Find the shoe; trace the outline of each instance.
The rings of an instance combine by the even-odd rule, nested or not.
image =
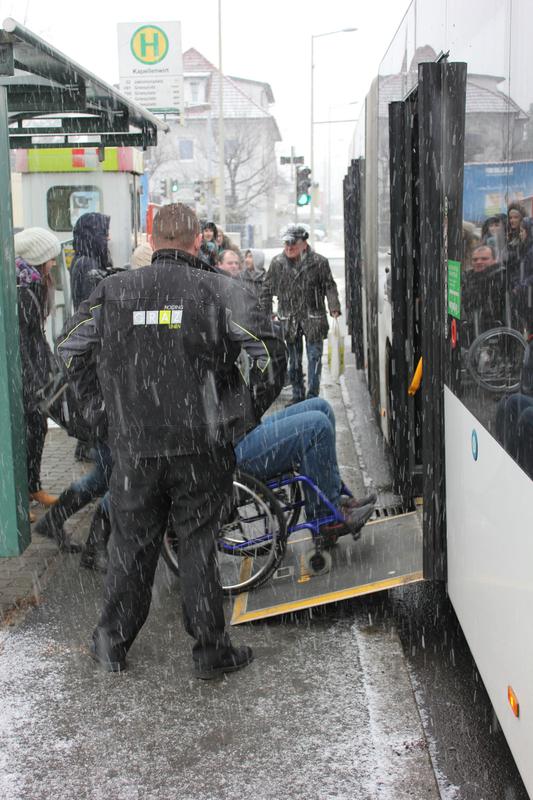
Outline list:
[[[103,656],[98,653],[94,641],[92,641],[89,647],[89,655],[101,668],[108,672],[112,672],[117,673],[125,671],[127,668],[127,664],[125,658],[120,660],[112,660],[107,656]]]
[[[30,494],[30,498],[31,500],[39,503],[46,508],[53,506],[58,500],[58,496],[53,495],[43,490],[38,491]]]
[[[92,550],[85,548],[82,553],[79,566],[84,569],[92,570],[103,574],[107,574],[108,560],[107,551],[97,550]]]
[[[89,534],[80,560],[80,567],[100,572],[104,574],[107,572],[108,562],[108,557],[107,546],[111,531],[109,518],[100,501],[92,517]]]
[[[358,498],[346,496],[342,496],[339,503],[341,509],[345,509],[360,508],[366,505],[371,504],[375,505],[377,501],[377,493],[372,493],[362,498]]]
[[[90,462],[94,461],[92,454],[92,448],[82,442],[78,442],[75,451],[74,456],[76,461],[81,462]]]
[[[49,513],[45,515],[35,524],[35,531],[40,535],[47,538],[55,540],[59,547],[60,551],[70,553],[79,553],[82,549],[81,545],[72,541],[70,537],[66,534],[62,526],[55,524]]]
[[[345,520],[326,525],[320,526],[320,536],[322,537],[324,546],[333,546],[339,537],[350,533],[355,541],[359,539],[361,534],[361,530],[371,516],[374,510],[374,503],[372,502],[362,507],[355,507],[349,508],[341,506],[341,510]]]
[[[223,674],[236,671],[250,664],[254,658],[252,649],[248,646],[236,647],[230,646],[218,657],[217,661],[212,664],[202,666],[201,662],[196,662],[194,666],[194,671],[195,677],[205,680],[211,680]]]

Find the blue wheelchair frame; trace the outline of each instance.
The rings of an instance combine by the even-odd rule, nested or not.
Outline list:
[[[295,485],[305,485],[315,493],[322,504],[328,508],[330,513],[314,519],[287,525],[285,539],[295,532],[306,529],[311,531],[313,543],[318,554],[321,550],[323,545],[320,529],[323,525],[343,524],[345,520],[342,514],[329,500],[315,483],[308,476],[297,473],[293,475],[280,476],[266,481],[265,486],[274,493],[285,487]],[[221,539],[219,546],[227,555],[238,555],[240,551],[244,551],[272,540],[272,535],[267,532],[261,536],[241,543],[230,544]],[[306,503],[301,495],[296,502],[280,503],[285,516],[291,515],[296,511],[301,510]],[[352,498],[352,494],[343,482],[341,490],[342,494]],[[260,516],[246,518],[250,522],[258,520]]]

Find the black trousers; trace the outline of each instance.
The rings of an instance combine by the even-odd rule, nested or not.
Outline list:
[[[41,488],[40,476],[42,456],[47,429],[47,417],[39,410],[25,408],[26,434],[27,471],[28,475],[28,489],[30,494],[38,492]]]
[[[193,659],[205,662],[216,658],[217,651],[229,645],[229,638],[225,632],[222,592],[216,555],[216,540],[232,494],[232,482],[235,459],[232,446],[227,446],[205,454],[142,459],[128,458],[115,453],[110,488],[112,532],[109,547],[110,560],[105,582],[103,610],[93,636],[98,652],[112,661],[122,660],[148,616],[151,600],[153,582],[163,536],[169,521],[178,536],[183,617],[186,630],[196,640],[193,649]]]

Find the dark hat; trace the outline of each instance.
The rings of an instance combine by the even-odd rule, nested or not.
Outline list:
[[[293,224],[289,225],[285,233],[282,238],[283,243],[288,244],[295,244],[297,240],[305,241],[309,238],[309,233],[303,225]]]

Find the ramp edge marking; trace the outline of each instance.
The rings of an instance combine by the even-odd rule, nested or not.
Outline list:
[[[241,614],[236,613],[238,601],[244,596],[240,596],[235,604],[231,625],[239,624],[244,622],[253,621],[318,606],[345,599],[349,599],[361,595],[368,594],[423,580],[423,571],[418,571],[393,578],[366,584],[313,597],[281,604]],[[248,604],[246,599],[245,606]]]
[[[234,604],[232,616],[230,624],[232,625],[236,624],[236,619],[241,615],[245,614],[247,606],[249,592],[238,594]],[[253,558],[249,556],[246,556],[241,566],[240,576],[239,578],[241,582],[248,580],[251,575],[253,566]]]

